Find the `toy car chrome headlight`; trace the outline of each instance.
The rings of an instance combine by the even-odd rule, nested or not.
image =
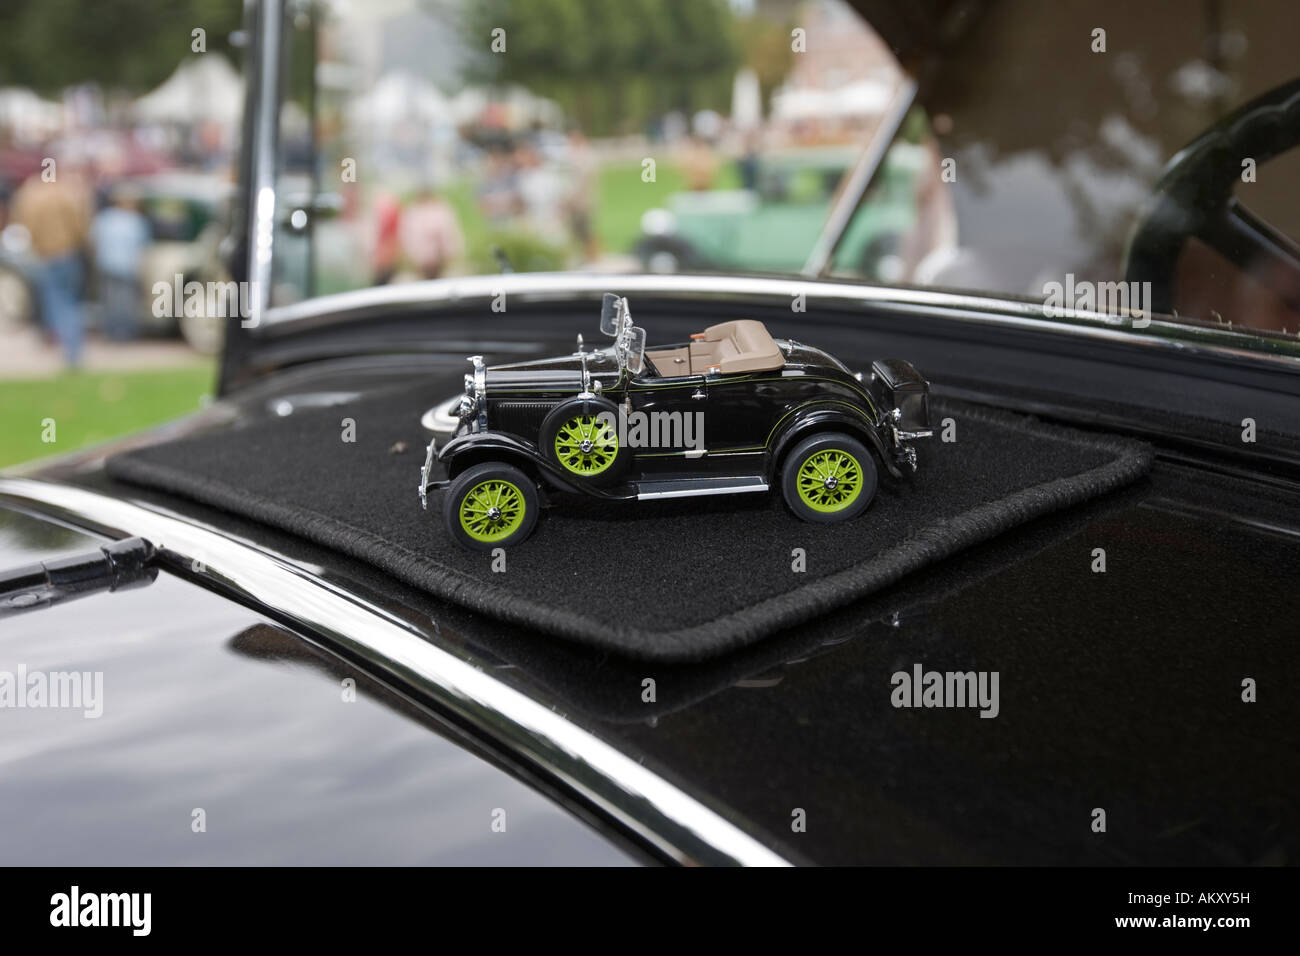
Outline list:
[[[486,402],[486,369],[480,356],[472,356],[468,359],[474,366],[474,372],[464,376],[465,392],[461,399],[457,411],[462,424],[468,426],[472,432],[485,430],[487,425]]]
[[[458,415],[462,420],[472,415],[475,409],[477,397],[476,399],[473,375],[464,375],[464,393],[461,398],[458,408]]]

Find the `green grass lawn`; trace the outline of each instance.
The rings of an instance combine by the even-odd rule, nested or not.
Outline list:
[[[600,248],[604,253],[627,254],[632,252],[640,235],[641,217],[650,209],[666,205],[669,196],[685,189],[684,176],[679,166],[668,162],[657,163],[655,182],[643,182],[641,161],[606,163],[598,169],[593,226]],[[478,208],[473,185],[469,180],[461,180],[447,189],[446,196],[457,212],[470,254],[471,264],[480,271],[494,273],[498,271],[495,262],[481,252],[491,244],[491,233]],[[734,163],[719,164],[714,183],[715,190],[739,188],[739,177]]]
[[[642,166],[639,162],[605,164],[599,171],[597,200],[594,218],[595,231],[604,252],[624,254],[632,252],[640,235],[641,218],[648,209],[666,206],[669,195],[686,190],[684,176],[678,165],[666,162],[657,162],[655,182],[642,182]],[[739,176],[734,163],[721,162],[711,187],[718,190],[739,188]]]
[[[215,368],[210,361],[180,368],[131,372],[71,372],[49,379],[0,382],[0,406],[3,410],[3,426],[0,430],[0,468],[38,457],[64,453],[115,437],[140,430],[197,410],[203,397],[213,392]],[[42,440],[49,435],[46,419],[53,419],[53,442]]]
[[[642,169],[639,162],[606,164],[600,168],[597,181],[598,185],[593,221],[594,229],[602,250],[609,253],[624,254],[632,252],[640,233],[640,220],[647,210],[665,205],[669,196],[685,189],[682,171],[674,165],[662,162],[657,164],[655,182],[642,182]]]
[[[669,163],[658,163],[656,171],[656,181],[648,183],[642,181],[642,168],[640,162],[623,162],[601,165],[596,178],[597,188],[593,225],[601,250],[612,253],[630,253],[640,233],[640,219],[647,210],[665,204],[669,195],[684,189],[683,174],[677,166]],[[447,198],[456,210],[466,238],[467,247],[472,251],[488,243],[489,227],[478,209],[473,182],[461,180],[447,190]],[[721,169],[719,179],[728,178]],[[493,264],[489,271],[497,271]]]

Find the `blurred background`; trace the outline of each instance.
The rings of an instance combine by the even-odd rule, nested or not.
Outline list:
[[[268,322],[281,306],[370,286],[503,271],[700,272],[795,275],[987,292],[1042,303],[1046,283],[1072,276],[1095,283],[1123,278],[1126,242],[1166,164],[1181,147],[1249,100],[1294,79],[1293,0],[1060,0],[374,0],[287,0],[275,186],[277,215]],[[189,308],[181,289],[226,282],[244,108],[242,0],[6,0],[0,12],[0,343],[0,466],[76,447],[191,412],[206,401],[229,315]],[[1178,263],[1177,319],[1252,329],[1267,348],[1292,347],[1300,324],[1300,292],[1189,243]],[[1235,185],[1236,200],[1300,242],[1300,149],[1262,162],[1257,180]],[[893,51],[922,82],[917,92]]]
[[[273,304],[372,285],[504,270],[799,272],[823,227],[835,192],[894,98],[903,77],[890,51],[859,16],[839,0],[376,0],[301,4],[292,20],[286,99],[280,117],[282,195],[316,196],[310,240],[288,228],[278,237]],[[160,304],[159,287],[223,280],[243,112],[243,5],[236,0],[103,0],[6,0],[0,32],[0,390],[10,427],[0,437],[0,466],[102,439],[196,409],[208,393],[225,320]],[[878,202],[835,254],[851,273],[889,281],[901,275],[902,236],[916,216],[913,181],[928,155],[917,123],[913,136],[895,147]],[[50,417],[60,424],[55,446],[35,423]]]

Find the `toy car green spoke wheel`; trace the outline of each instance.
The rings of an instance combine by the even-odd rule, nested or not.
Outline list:
[[[464,495],[460,508],[460,519],[462,527],[469,536],[479,541],[494,542],[512,535],[521,525],[527,511],[521,490],[508,481],[490,480],[476,485]]]
[[[449,532],[462,544],[472,549],[485,550],[517,544],[528,536],[536,522],[540,506],[535,482],[516,467],[499,462],[488,462],[471,467],[456,478],[449,487],[444,505],[444,522]]]
[[[612,466],[617,458],[619,450],[618,436],[608,420],[600,415],[580,415],[569,419],[560,425],[556,432],[554,443],[556,457],[561,466],[571,473],[584,477],[591,477],[602,474]]]
[[[786,457],[781,473],[783,494],[789,507],[797,516],[809,521],[824,523],[846,520],[860,514],[874,497],[877,483],[876,467],[870,452],[859,440],[842,433],[820,433],[800,441]]]
[[[805,459],[798,476],[798,491],[801,498],[808,507],[821,512],[836,512],[851,506],[862,490],[862,470],[857,460],[849,453],[833,449],[816,452]]]

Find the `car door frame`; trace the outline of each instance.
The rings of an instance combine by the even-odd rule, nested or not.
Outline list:
[[[707,472],[709,459],[707,437],[709,395],[705,374],[647,378],[643,369],[641,374],[631,377],[625,393],[627,406],[631,412],[680,412],[683,416],[683,436],[686,436],[685,415],[697,413],[703,414],[702,424],[705,429],[702,448],[667,449],[655,447],[633,449],[637,470],[648,475]]]

